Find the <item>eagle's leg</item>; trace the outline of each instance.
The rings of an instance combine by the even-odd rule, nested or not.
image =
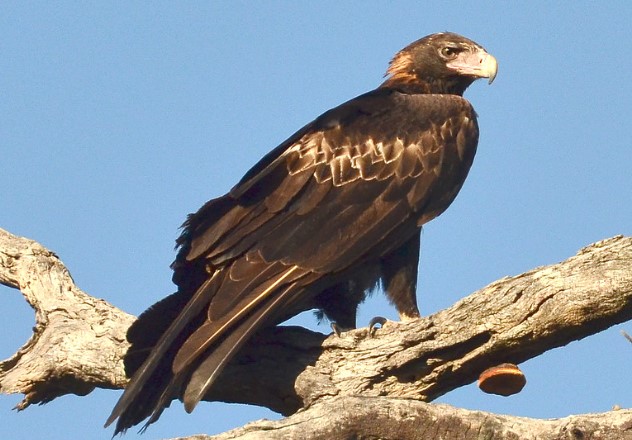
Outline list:
[[[317,307],[320,309],[317,315],[321,319],[326,316],[331,322],[331,328],[336,335],[340,336],[342,332],[354,329],[356,328],[356,318],[358,305],[365,299],[366,293],[374,285],[379,276],[379,270],[377,265],[367,265],[361,273],[357,273],[345,281],[334,285],[326,289],[319,294],[316,300]]]
[[[331,328],[336,335],[340,336],[342,332],[356,328],[356,317],[358,304],[363,300],[364,292],[359,295],[354,295],[355,292],[350,287],[350,282],[343,282],[330,287],[321,292],[318,296],[317,303],[319,310],[316,315],[321,319],[326,318],[331,321]]]
[[[420,315],[417,304],[416,294],[421,228],[409,240],[382,259],[382,272],[384,288],[386,295],[396,308],[401,321],[409,320],[418,318]],[[372,319],[369,324],[369,336],[374,334],[376,325],[381,325],[385,324],[387,320],[385,318],[377,316]]]

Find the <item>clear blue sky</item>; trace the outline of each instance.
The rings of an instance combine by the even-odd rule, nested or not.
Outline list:
[[[179,224],[208,199],[223,194],[261,156],[321,112],[378,85],[391,56],[408,43],[432,32],[451,30],[483,44],[499,61],[499,75],[491,87],[481,80],[466,93],[478,112],[481,131],[479,151],[466,185],[452,207],[423,231],[419,294],[422,313],[431,314],[499,278],[565,259],[587,244],[618,234],[632,235],[632,87],[629,82],[632,69],[632,3],[628,2],[462,2],[428,6],[423,2],[186,2],[175,6],[157,2],[92,2],[3,2],[0,8],[0,227],[41,242],[61,257],[80,288],[135,315],[173,290],[169,268]],[[574,413],[607,411],[613,404],[632,407],[632,382],[629,377],[632,347],[618,332],[628,323],[522,364],[529,381],[522,394],[509,398],[485,395],[472,385],[444,396],[441,401],[468,408],[535,417],[557,417]],[[85,397],[70,396],[18,413],[11,410],[22,396],[0,396],[0,422],[4,439],[110,438],[112,431],[101,427],[121,391],[98,390]],[[220,432],[254,419],[276,416],[265,409],[216,403],[199,405],[193,415],[187,415],[177,401],[142,438],[149,439]],[[28,338],[34,317],[19,292],[0,286],[0,358],[7,358]],[[396,316],[379,294],[362,308],[360,323],[377,314]],[[299,321],[313,327],[311,315]],[[125,438],[139,438],[132,429]]]

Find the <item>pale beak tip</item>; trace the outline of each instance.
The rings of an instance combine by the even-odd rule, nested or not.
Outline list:
[[[493,56],[488,54],[488,55],[485,61],[486,72],[488,75],[489,81],[488,79],[488,84],[492,83],[496,77],[498,69],[498,65],[497,60]]]

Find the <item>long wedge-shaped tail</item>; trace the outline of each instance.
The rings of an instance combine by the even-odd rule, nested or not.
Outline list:
[[[106,423],[106,427],[118,419],[115,433],[119,433],[149,417],[143,429],[155,421],[174,398],[183,397],[187,411],[191,411],[203,397],[229,361],[252,335],[263,326],[276,323],[278,317],[285,315],[284,308],[291,304],[291,296],[302,288],[295,282],[306,274],[297,267],[276,263],[254,276],[248,276],[249,281],[244,283],[232,278],[228,267],[217,271],[191,295],[177,293],[156,304],[141,316],[128,332],[128,339],[133,343],[126,357],[126,373],[134,375]],[[145,335],[144,331],[162,331],[153,327],[156,318],[165,314],[176,314],[173,320],[153,346],[150,335]],[[226,304],[226,313],[216,316],[209,313],[209,305],[214,302]],[[180,313],[174,313],[171,307],[181,307]]]

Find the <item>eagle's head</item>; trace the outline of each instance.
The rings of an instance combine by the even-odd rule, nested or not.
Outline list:
[[[479,78],[489,78],[490,84],[494,79],[497,72],[497,62],[495,58],[486,52],[484,48],[473,41],[454,33],[445,32],[429,35],[412,43],[397,53],[393,58],[387,71],[388,78],[382,86],[401,87],[423,93],[446,93],[462,95],[466,88],[475,80]]]

